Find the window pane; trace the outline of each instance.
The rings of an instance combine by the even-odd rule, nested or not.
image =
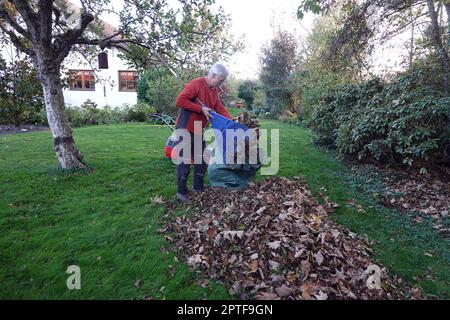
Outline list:
[[[93,72],[91,72],[90,75],[90,88],[94,89],[95,87],[95,76]]]
[[[93,71],[79,70],[70,70],[69,73],[69,81],[70,89],[76,89],[81,90],[85,89],[90,90],[95,90],[95,75]]]
[[[133,71],[119,71],[119,90],[135,90],[136,88],[137,73]]]

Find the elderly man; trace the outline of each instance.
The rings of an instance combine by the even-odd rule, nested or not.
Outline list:
[[[191,138],[191,155],[194,155],[194,142],[195,136],[199,137],[202,142],[202,154],[205,147],[203,136],[203,130],[211,116],[210,111],[212,110],[228,118],[233,118],[220,101],[218,88],[226,79],[229,73],[227,69],[222,64],[216,63],[211,68],[207,76],[194,79],[187,84],[179,95],[176,100],[176,106],[180,109],[176,121],[176,129],[185,129],[189,131]],[[190,169],[190,163],[182,163],[177,165],[176,171],[177,175],[177,197],[180,201],[185,202],[189,200],[187,182]],[[207,166],[201,156],[201,163],[194,163],[193,192],[204,192],[204,176]],[[202,131],[194,133],[194,129],[195,121],[201,127]]]

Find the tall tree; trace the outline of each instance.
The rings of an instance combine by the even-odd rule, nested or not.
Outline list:
[[[263,47],[261,53],[261,68],[260,77],[267,99],[267,103],[271,106],[273,114],[279,114],[288,107],[291,100],[291,93],[289,89],[289,83],[298,63],[297,43],[294,37],[289,33],[285,31],[279,31],[271,41],[270,44]]]
[[[121,26],[111,34],[104,35],[102,23],[98,18],[101,13],[112,12],[110,0],[81,0],[82,10],[74,10],[66,0],[0,0],[0,35],[13,43],[18,50],[27,54],[32,60],[43,88],[47,117],[52,133],[57,157],[62,169],[89,168],[75,144],[65,111],[61,77],[61,66],[63,61],[74,48],[85,48],[92,46],[103,48],[114,46],[120,47],[125,51],[130,50],[131,44],[147,49],[151,58],[168,67],[177,57],[173,55],[178,45],[188,39],[190,34],[204,36],[221,21],[211,7],[215,0],[179,0],[180,9],[171,9],[166,0],[125,0],[123,10],[118,13],[121,19]]]
[[[0,55],[0,113],[2,117],[0,122],[13,123],[17,126],[23,124],[25,120],[31,121],[35,120],[37,115],[42,111],[43,107],[42,88],[37,80],[37,76],[36,71],[28,60],[17,60],[7,63]]]
[[[423,24],[427,26],[429,30],[428,35],[429,44],[438,60],[442,70],[443,88],[448,95],[450,88],[450,65],[449,52],[450,30],[450,0],[383,0],[375,1],[365,0],[361,1],[353,0],[303,0],[300,5],[297,13],[299,18],[303,17],[305,12],[322,13],[329,13],[336,5],[352,7],[356,8],[342,21],[342,27],[336,38],[340,48],[344,48],[347,46],[353,47],[357,44],[362,44],[366,43],[376,34],[382,34],[378,36],[382,42],[388,40],[394,36],[403,32],[412,26],[417,26]],[[446,28],[439,18],[439,12],[445,8],[447,15]],[[361,24],[362,20],[357,17],[363,17],[367,23]],[[447,35],[443,30],[447,29]],[[447,36],[447,43],[444,42]],[[414,11],[413,15],[409,14]]]
[[[443,41],[441,30],[439,23],[438,13],[436,11],[436,5],[434,0],[427,0],[428,11],[431,22],[431,38],[437,53],[440,58],[441,63],[444,71],[444,89],[448,95],[450,88],[450,80],[449,82],[450,74],[450,61],[448,49]],[[450,25],[447,27],[450,28]]]

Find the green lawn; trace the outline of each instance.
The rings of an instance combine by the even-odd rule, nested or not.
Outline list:
[[[152,203],[152,196],[161,195],[166,199],[172,199],[176,190],[174,165],[163,157],[162,150],[166,139],[170,132],[166,127],[141,124],[119,124],[121,125],[83,127],[74,130],[74,137],[87,162],[95,170],[90,173],[65,173],[58,169],[49,131],[14,135],[0,135],[0,298],[31,299],[139,299],[147,297],[159,299],[230,299],[223,285],[215,284],[205,289],[195,284],[195,277],[182,262],[177,262],[172,253],[165,253],[169,245],[158,231],[163,208]],[[275,121],[263,121],[264,128],[280,128],[280,176],[302,175],[307,179],[313,191],[318,192],[324,187],[328,196],[342,206],[333,218],[355,232],[368,234],[370,240],[378,240],[374,245],[375,259],[389,268],[392,272],[415,284],[419,284],[429,296],[449,297],[449,253],[448,239],[441,238],[427,225],[414,225],[405,217],[376,207],[372,200],[355,191],[345,182],[350,172],[329,153],[318,149],[311,144],[309,131]],[[73,264],[81,267],[81,290],[66,289],[67,267]],[[349,198],[357,198],[369,212],[363,215],[344,205]],[[171,275],[170,266],[176,271]]]

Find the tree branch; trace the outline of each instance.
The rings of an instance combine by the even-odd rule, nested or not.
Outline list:
[[[31,57],[35,54],[33,50],[29,48],[26,47],[26,46],[16,34],[11,30],[6,29],[5,27],[0,24],[0,28],[4,33],[8,35],[11,41],[17,49],[18,50],[30,56]]]
[[[66,33],[55,38],[56,60],[59,63],[61,63],[70,51],[73,45],[77,43],[77,41],[81,36],[89,24],[90,22],[94,20],[94,16],[89,13],[82,13],[80,20],[80,28],[68,30]]]
[[[53,4],[53,0],[39,0],[39,12],[38,12],[40,27],[40,42],[46,46],[50,46],[52,38],[52,18]]]
[[[16,8],[22,17],[33,40],[33,41],[37,41],[39,36],[39,26],[37,16],[27,1],[13,0],[12,0]]]
[[[2,18],[18,32],[24,37],[31,41],[31,35],[12,17],[11,16],[7,10],[3,8],[0,8],[0,18]]]

